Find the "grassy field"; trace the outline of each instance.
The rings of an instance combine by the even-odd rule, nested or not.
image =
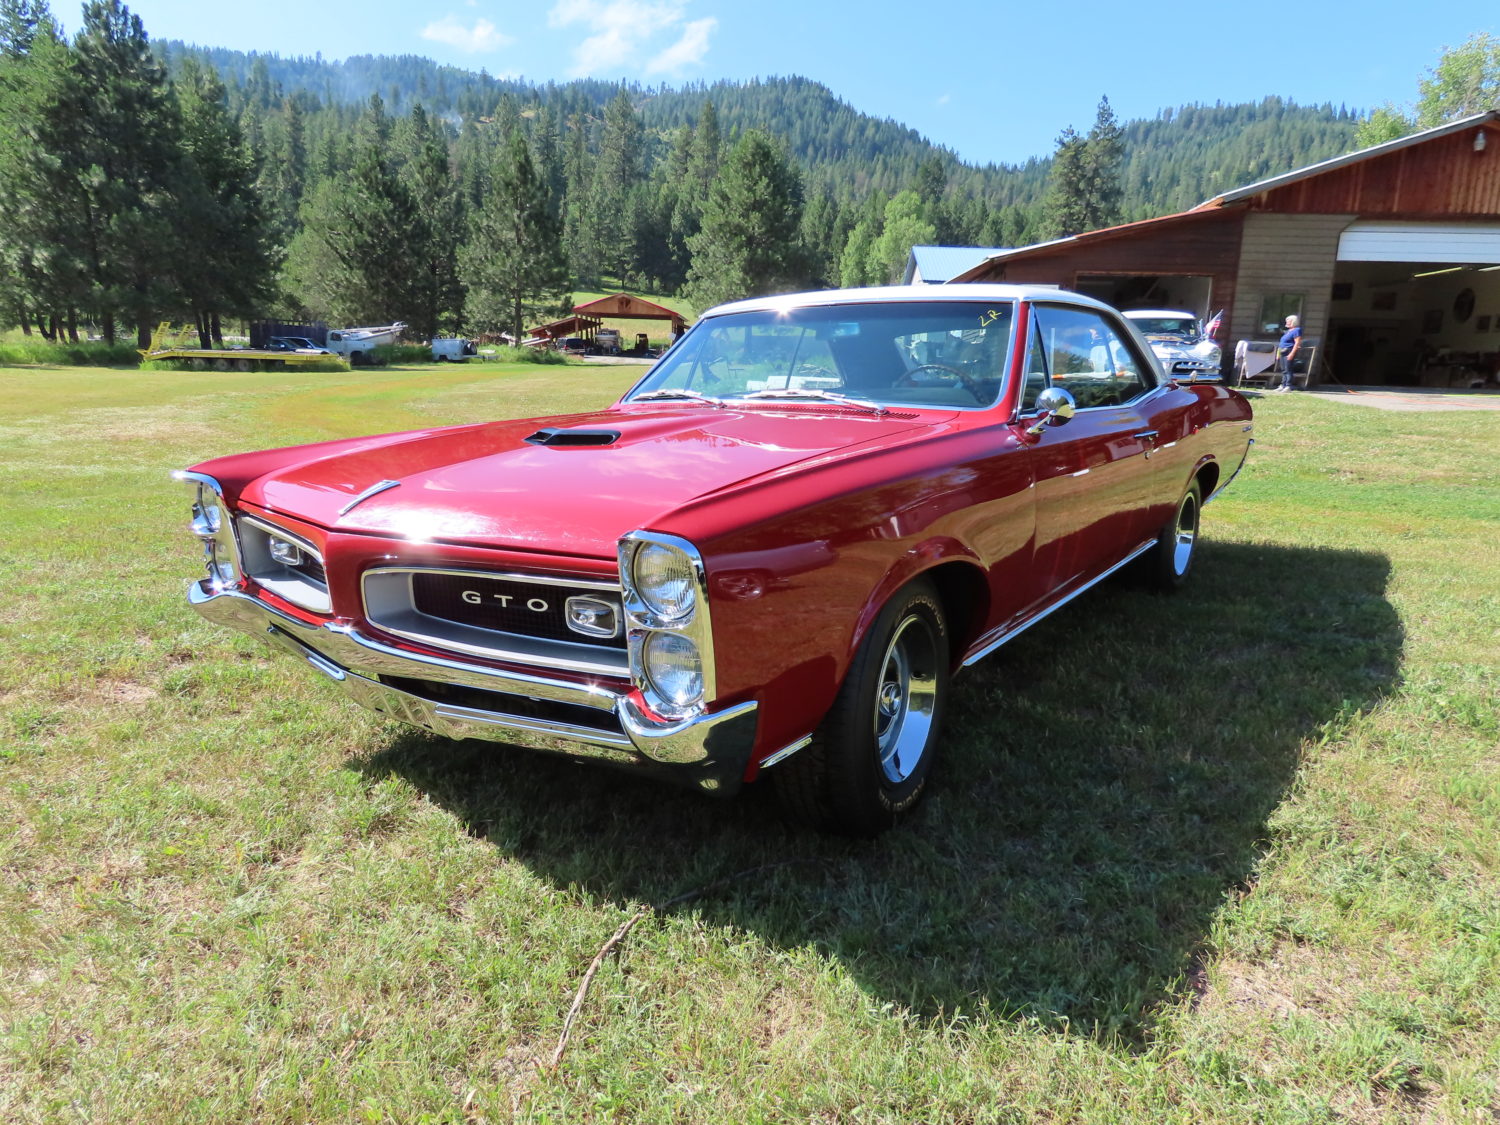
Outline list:
[[[1109,583],[957,680],[939,787],[912,823],[872,843],[826,839],[781,825],[765,793],[724,804],[493,744],[451,743],[377,720],[269,649],[201,622],[181,594],[200,562],[170,470],[221,452],[414,426],[583,408],[609,402],[639,370],[473,366],[352,373],[201,376],[73,369],[0,373],[0,818],[0,1114],[4,1122],[180,1122],[1494,1122],[1500,1114],[1500,589],[1500,413],[1390,414],[1296,395],[1260,398],[1258,445],[1247,473],[1205,512],[1205,542],[1191,588],[1168,600]],[[655,904],[599,969],[559,1066],[548,1065],[586,968],[620,925]]]

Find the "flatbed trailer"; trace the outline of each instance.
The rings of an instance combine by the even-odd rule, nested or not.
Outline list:
[[[141,351],[144,360],[172,362],[186,369],[225,371],[277,370],[293,367],[332,362],[344,364],[340,358],[333,354],[255,349],[210,349],[170,347]]]
[[[247,372],[254,370],[280,370],[332,361],[343,365],[343,360],[327,352],[291,351],[244,348],[200,348],[166,344],[165,340],[172,327],[164,321],[156,327],[148,348],[139,351],[145,361],[171,363],[184,369]]]

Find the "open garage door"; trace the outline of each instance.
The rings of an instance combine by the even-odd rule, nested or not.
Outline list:
[[[1474,388],[1496,386],[1500,365],[1500,224],[1363,222],[1353,224],[1341,234],[1329,318],[1327,361],[1334,380],[1345,384]]]
[[[1147,308],[1184,310],[1204,321],[1210,313],[1211,277],[1199,275],[1114,274],[1078,274],[1076,284],[1076,290],[1122,310]]]

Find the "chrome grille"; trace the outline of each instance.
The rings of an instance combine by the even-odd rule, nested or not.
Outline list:
[[[613,582],[508,573],[422,568],[378,568],[365,573],[363,587],[366,620],[384,632],[444,649],[547,667],[617,675],[628,674],[628,658],[619,585]],[[597,612],[591,619],[592,630],[569,625],[569,599],[580,599],[591,609],[612,609],[615,628],[609,636],[599,635]]]
[[[539,586],[534,583],[505,578],[437,573],[413,573],[411,584],[414,608],[421,614],[493,631],[577,643],[592,643],[624,649],[626,641],[621,628],[613,638],[585,638],[569,628],[565,609],[569,597],[598,597],[597,589],[560,586]]]

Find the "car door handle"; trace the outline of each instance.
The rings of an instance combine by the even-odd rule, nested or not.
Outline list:
[[[1145,430],[1132,435],[1144,443],[1144,448],[1143,452],[1146,459],[1149,459],[1155,448],[1155,442],[1159,432],[1155,430]]]

